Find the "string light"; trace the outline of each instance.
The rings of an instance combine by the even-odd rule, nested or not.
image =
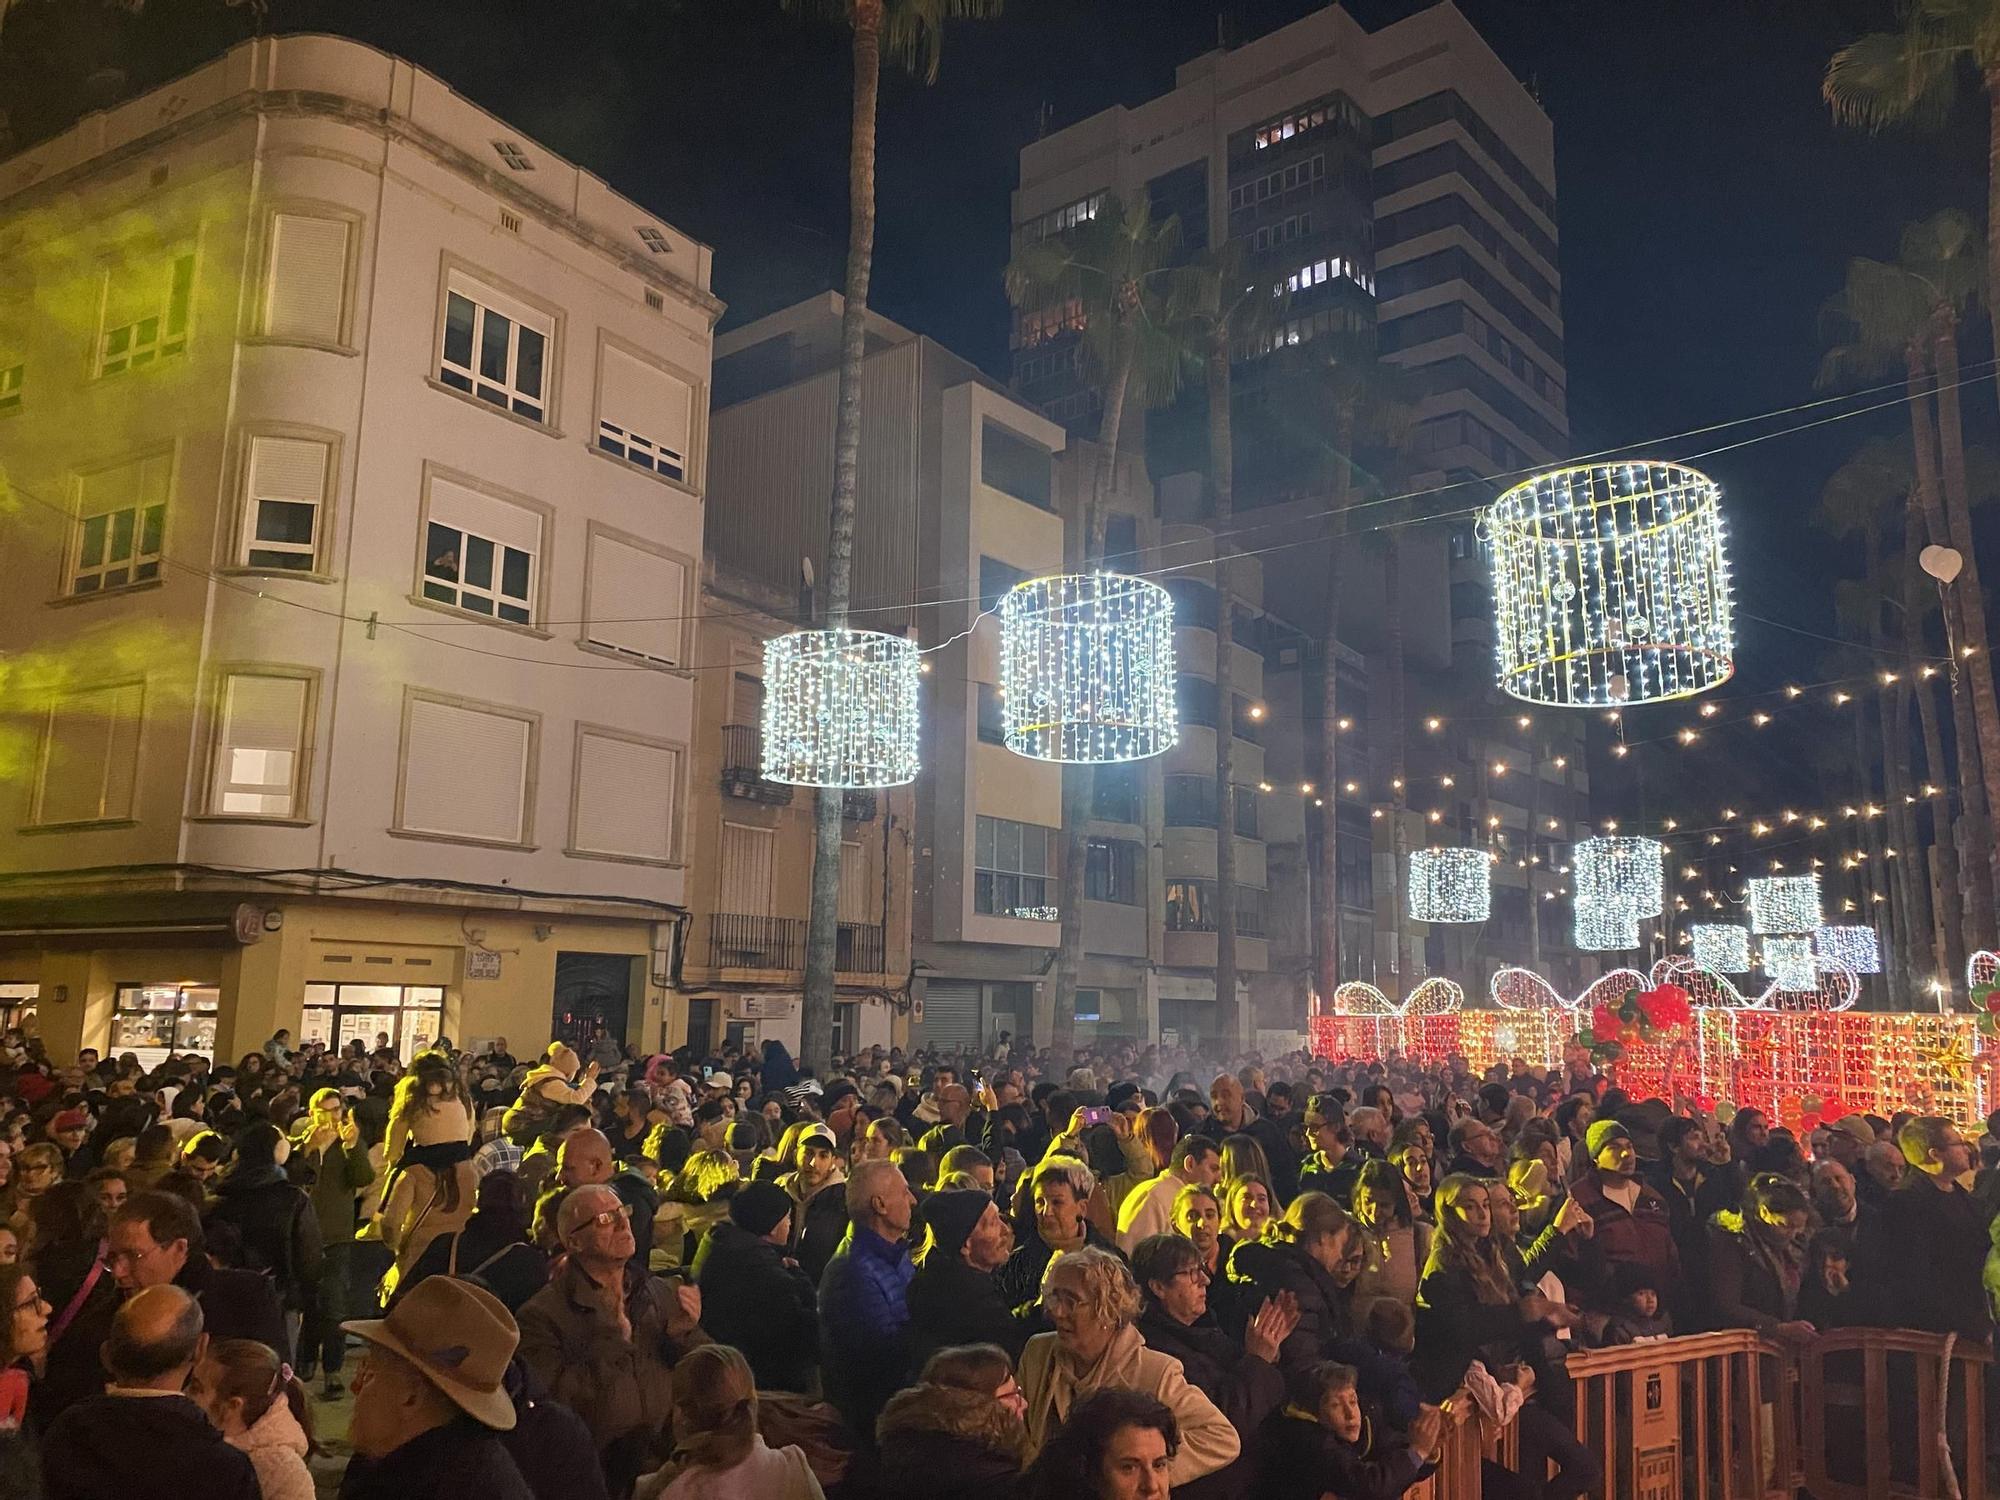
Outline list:
[[[1639,918],[1625,909],[1584,905],[1580,900],[1574,907],[1573,937],[1575,946],[1581,951],[1624,951],[1639,947]]]
[[[914,640],[875,632],[843,629],[790,633],[764,642],[764,697],[762,715],[762,776],[768,781],[795,785],[855,789],[892,787],[914,781],[919,771],[919,655]]]
[[[1747,973],[1752,969],[1749,931],[1742,926],[1731,924],[1691,924],[1687,929],[1691,958],[1696,964],[1719,973]]]
[[[1414,920],[1435,923],[1474,923],[1486,921],[1490,913],[1491,887],[1491,862],[1485,851],[1469,848],[1426,848],[1410,852],[1408,884],[1409,916]]]
[[[1821,925],[1814,934],[1814,951],[1819,958],[1843,963],[1859,974],[1874,974],[1882,972],[1877,933],[1871,925]]]
[[[1577,904],[1580,914],[1585,907],[1622,912],[1630,917],[1635,928],[1637,919],[1661,915],[1664,897],[1664,844],[1643,836],[1590,837],[1575,844]]]
[[[1046,577],[1018,584],[1000,600],[1000,670],[1006,745],[1025,757],[1047,761],[1102,764],[1136,760],[1161,754],[1179,741],[1171,598],[1164,588],[1139,578],[1103,573]]]
[[[1814,956],[1812,939],[1808,936],[1788,935],[1773,935],[1765,938],[1762,945],[1762,967],[1777,989],[1784,991],[1812,990],[1817,984],[1817,964]]]
[[[1539,476],[1507,490],[1484,515],[1493,555],[1499,686],[1515,697],[1556,706],[1625,705],[1682,698],[1716,686],[1732,674],[1734,649],[1729,582],[1718,486],[1695,470],[1668,463],[1617,462],[1568,468]]]
[[[1760,936],[1768,934],[1810,934],[1821,924],[1822,912],[1819,875],[1812,873],[1807,875],[1752,878],[1747,882],[1752,931]]]

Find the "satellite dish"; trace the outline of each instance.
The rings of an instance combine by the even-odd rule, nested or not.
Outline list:
[[[1960,552],[1954,548],[1932,544],[1925,547],[1920,552],[1918,561],[1923,571],[1943,585],[1950,585],[1959,574],[1963,565],[1963,558]]]

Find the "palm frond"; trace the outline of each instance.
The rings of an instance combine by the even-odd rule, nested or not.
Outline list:
[[[1934,306],[1942,303],[1959,311],[1981,300],[1985,271],[1986,245],[1971,217],[1958,209],[1947,209],[1905,228],[1899,245],[1899,265],[1910,274],[1928,283]]]
[[[1914,463],[1908,439],[1875,438],[1865,443],[1830,477],[1823,489],[1819,503],[1819,519],[1826,529],[1838,536],[1854,535],[1893,521],[1906,503],[1914,483]]]
[[[1928,131],[1940,127],[1957,98],[1960,65],[1971,57],[1971,37],[1957,35],[1926,7],[1913,7],[1904,31],[1868,34],[1833,55],[1822,82],[1822,95],[1837,122],[1873,131],[1906,124]]]
[[[1822,390],[1863,381],[1902,370],[1907,349],[1927,325],[1936,302],[1924,278],[1900,266],[1858,257],[1849,261],[1845,286],[1822,306],[1819,319],[1821,340],[1828,345],[1815,382]]]

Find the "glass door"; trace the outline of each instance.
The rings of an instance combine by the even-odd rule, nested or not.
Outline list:
[[[307,983],[300,1034],[303,1039],[320,1041],[338,1053],[357,1040],[371,1053],[384,1036],[406,1066],[418,1052],[433,1044],[442,1032],[443,987],[328,983]]]

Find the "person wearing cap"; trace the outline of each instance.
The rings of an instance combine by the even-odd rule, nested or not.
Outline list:
[[[354,1451],[339,1491],[341,1500],[426,1500],[432,1497],[467,1495],[483,1500],[534,1500],[534,1495],[499,1435],[514,1430],[518,1415],[505,1378],[521,1335],[514,1319],[493,1295],[466,1281],[435,1275],[418,1284],[382,1319],[354,1321],[341,1325],[369,1345],[353,1383],[354,1405],[347,1434]]]
[[[613,1494],[624,1494],[638,1474],[656,1466],[670,1443],[673,1365],[687,1349],[710,1340],[699,1324],[703,1301],[699,1289],[651,1277],[635,1259],[636,1247],[629,1208],[608,1185],[590,1185],[568,1192],[558,1210],[557,1236],[568,1256],[548,1286],[524,1303],[519,1314],[522,1359],[555,1399],[575,1411],[591,1428]]]
[[[702,1294],[702,1320],[709,1337],[740,1349],[754,1371],[758,1388],[811,1393],[818,1363],[817,1286],[787,1254],[796,1204],[790,1194],[774,1183],[752,1182],[742,1185],[728,1203],[728,1217],[713,1224],[703,1235],[693,1261],[693,1277]]]
[[[967,1189],[951,1189],[932,1194],[919,1209],[921,1240],[907,1294],[911,1323],[913,1370],[919,1370],[938,1349],[969,1344],[996,1344],[1017,1361],[1034,1326],[1014,1316],[995,1282],[994,1272],[1005,1263],[1013,1247],[1013,1231],[990,1195]]]
[[[791,1252],[806,1275],[816,1280],[831,1259],[847,1229],[845,1179],[833,1130],[822,1124],[807,1125],[794,1140],[792,1169],[778,1177],[777,1184],[793,1201]]]
[[[1627,1127],[1609,1117],[1593,1121],[1584,1137],[1591,1164],[1573,1181],[1571,1197],[1594,1223],[1593,1250],[1614,1274],[1618,1265],[1635,1264],[1649,1272],[1664,1303],[1678,1315],[1685,1313],[1679,1302],[1682,1288],[1681,1262],[1673,1231],[1673,1213],[1660,1192],[1638,1179],[1638,1157]]]
[[[85,1109],[79,1107],[61,1110],[50,1119],[47,1134],[62,1153],[65,1178],[75,1179],[83,1177],[97,1165],[94,1153],[89,1150],[86,1144],[92,1125],[91,1117]]]

